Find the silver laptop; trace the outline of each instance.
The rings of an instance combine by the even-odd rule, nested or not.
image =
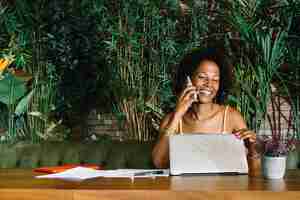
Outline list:
[[[205,174],[209,173],[216,174],[248,174],[248,167],[246,155],[246,149],[242,140],[237,139],[233,134],[184,134],[182,135],[178,135],[170,136],[169,140],[170,152],[170,175],[195,174]]]

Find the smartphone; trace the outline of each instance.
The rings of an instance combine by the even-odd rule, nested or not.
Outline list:
[[[191,80],[190,76],[187,76],[187,80],[186,83],[187,81],[187,86],[192,86],[193,85]]]
[[[187,86],[192,86],[193,85],[191,80],[190,76],[187,76]],[[198,98],[196,92],[193,97],[195,101],[196,99],[196,102]]]

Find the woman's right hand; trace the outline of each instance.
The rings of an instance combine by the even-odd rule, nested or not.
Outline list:
[[[175,115],[182,117],[187,111],[192,104],[192,103],[197,101],[197,92],[196,87],[192,85],[188,85],[182,92],[179,96],[177,102],[175,110]]]

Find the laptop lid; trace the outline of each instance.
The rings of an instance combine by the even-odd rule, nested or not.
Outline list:
[[[169,137],[169,145],[170,149],[169,153],[170,159],[170,174],[175,175],[185,174],[208,173],[232,173],[243,174],[248,173],[248,167],[246,155],[246,149],[242,140],[237,139],[233,134],[185,134],[181,135],[174,135]]]

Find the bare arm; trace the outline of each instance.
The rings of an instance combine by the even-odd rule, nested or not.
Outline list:
[[[236,135],[240,139],[244,140],[246,146],[248,150],[247,158],[249,167],[249,175],[254,176],[258,175],[260,173],[260,169],[261,163],[259,154],[256,149],[256,134],[252,131],[248,129],[245,121],[241,113],[236,110],[232,108],[230,110],[230,118],[232,119],[228,120],[233,124],[230,124],[232,128],[232,133]]]
[[[155,167],[160,168],[167,168],[169,165],[169,139],[168,135],[178,133],[178,126],[179,122],[192,104],[196,100],[194,97],[196,93],[196,88],[192,85],[187,85],[187,86],[182,92],[179,96],[177,102],[176,106],[175,111],[165,116],[161,122],[159,131],[160,133],[160,137],[158,141],[154,147],[152,153],[152,159],[155,166]]]
[[[177,130],[178,124],[180,119],[175,117],[175,113],[170,113],[163,119],[160,125],[160,136],[158,141],[155,145],[152,152],[152,159],[155,166],[155,167],[160,168],[165,168],[169,167],[169,140],[168,131],[173,131],[174,133],[178,131]]]

